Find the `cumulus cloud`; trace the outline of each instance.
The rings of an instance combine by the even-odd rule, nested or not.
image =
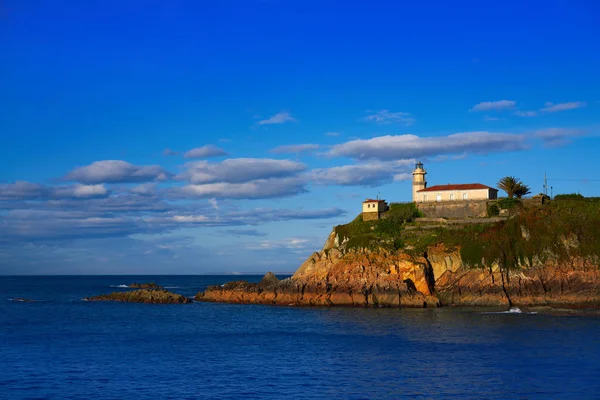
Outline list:
[[[495,110],[502,110],[515,108],[516,102],[511,100],[500,100],[498,101],[487,101],[479,103],[474,106],[470,109],[471,112],[475,112]]]
[[[217,210],[208,205],[194,204],[169,204],[155,198],[124,193],[118,193],[105,198],[88,198],[84,202],[75,198],[28,202],[16,202],[13,207],[5,209],[0,224],[0,245],[18,242],[41,242],[111,237],[124,237],[136,234],[151,234],[166,233],[182,227],[196,226],[201,227],[220,227],[258,225],[275,221],[283,221],[303,219],[326,219],[345,215],[345,211],[337,208],[329,208],[312,210],[260,208],[240,211],[221,207]],[[89,188],[84,190],[87,197]]]
[[[218,163],[210,163],[206,161],[200,161],[186,164],[187,170],[178,176],[179,179],[187,180],[194,184],[202,184],[222,182],[227,183],[242,183],[259,179],[280,178],[293,176],[306,169],[305,165],[301,163],[288,160],[282,160],[262,158],[238,158],[236,159],[228,159]]]
[[[49,186],[23,181],[17,181],[14,183],[0,184],[0,200],[39,200],[62,199],[88,199],[92,198],[105,197],[109,194],[109,190],[102,184],[94,185],[83,185],[79,184],[64,186]]]
[[[71,186],[56,187],[52,189],[52,196],[58,198],[70,198],[70,197],[83,199],[99,197],[103,197],[108,196],[109,192],[106,187],[102,184],[90,185],[84,185],[79,184]]]
[[[297,121],[290,113],[286,111],[282,111],[282,112],[276,114],[266,119],[265,119],[258,121],[258,125],[263,125],[282,124],[288,122],[297,122]]]
[[[197,198],[236,199],[259,199],[292,196],[303,193],[307,191],[305,187],[306,182],[301,179],[295,178],[283,178],[259,179],[241,183],[234,183],[222,182],[203,184],[193,184],[171,189],[169,193],[172,197]]]
[[[206,145],[204,146],[195,148],[188,151],[184,154],[184,158],[209,158],[222,156],[226,156],[229,154],[224,150],[212,145]]]
[[[48,194],[48,189],[42,185],[25,181],[15,181],[17,182],[0,184],[0,200],[11,200],[32,199],[44,197]]]
[[[409,171],[411,166],[415,160],[403,160],[397,162],[373,163],[350,165],[319,169],[312,170],[309,174],[310,180],[320,184],[328,185],[332,184],[344,186],[364,186],[371,187],[376,186],[396,180],[404,180],[395,178],[403,175],[399,170],[404,170]]]
[[[144,196],[152,196],[156,194],[157,192],[157,185],[154,183],[144,183],[146,184],[141,184],[133,187],[128,191],[131,193]]]
[[[125,183],[164,180],[170,178],[171,174],[158,165],[142,166],[137,166],[121,160],[105,160],[95,162],[87,166],[77,168],[68,173],[64,179],[66,180],[75,181],[86,184],[111,183]]]
[[[317,144],[298,144],[296,145],[287,145],[279,146],[271,150],[271,152],[276,153],[298,153],[312,151],[317,150],[321,147]]]
[[[526,149],[525,137],[520,135],[479,131],[453,134],[448,136],[422,138],[415,135],[409,135],[383,136],[365,140],[359,139],[333,146],[328,154],[337,157],[347,157],[364,160],[372,159],[379,160],[392,160],[417,158],[427,156],[434,156],[442,154],[465,153],[463,152],[483,154],[493,152],[515,151]]]
[[[415,121],[411,114],[404,112],[391,112],[386,109],[377,112],[368,116],[363,118],[363,121],[374,122],[379,124],[383,124],[398,123],[403,124],[407,126],[412,125]]]
[[[544,107],[540,111],[547,113],[552,113],[562,111],[570,110],[580,108],[587,106],[587,102],[568,102],[555,104],[551,102],[546,102]]]
[[[586,131],[581,129],[561,128],[550,128],[548,129],[539,130],[534,133],[536,137],[540,138],[544,143],[545,147],[559,147],[570,143],[574,137],[580,137],[586,135]]]

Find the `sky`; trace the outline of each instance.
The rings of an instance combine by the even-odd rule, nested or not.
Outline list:
[[[56,0],[0,0],[0,274],[178,274],[293,273],[311,253],[320,249],[334,226],[348,222],[360,213],[362,200],[379,196],[390,202],[411,202],[411,172],[417,159],[424,163],[429,184],[480,183],[495,187],[500,177],[518,176],[536,194],[542,192],[545,173],[553,194],[578,192],[586,196],[600,196],[600,5],[596,0],[544,1],[440,1],[218,0],[210,1]]]

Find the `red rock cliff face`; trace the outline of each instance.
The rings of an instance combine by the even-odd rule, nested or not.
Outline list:
[[[314,306],[404,307],[431,307],[439,306],[439,299],[432,295],[425,282],[423,270],[424,262],[415,261],[402,254],[392,254],[382,251],[368,251],[344,252],[339,248],[337,237],[332,233],[322,251],[315,253],[308,258],[291,278],[281,281],[262,282],[257,285],[240,282],[228,284],[223,287],[211,287],[197,296],[197,300],[222,302]]]
[[[449,250],[443,244],[430,248],[421,256],[414,256],[401,252],[391,252],[383,250],[358,250],[346,251],[336,235],[331,233],[322,251],[316,252],[305,261],[291,278],[280,281],[268,273],[260,284],[250,284],[246,282],[233,282],[222,287],[218,286],[208,288],[204,293],[199,293],[196,299],[202,301],[311,306],[407,307],[433,307],[442,305],[497,306],[524,305],[575,306],[579,307],[600,306],[600,281],[598,260],[584,260],[574,259],[562,264],[552,260],[532,267],[525,266],[507,273],[495,265],[490,269],[472,269],[463,264],[458,249]]]

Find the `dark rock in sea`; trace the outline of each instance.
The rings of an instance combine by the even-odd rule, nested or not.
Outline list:
[[[192,300],[182,295],[169,292],[165,290],[143,289],[140,289],[128,292],[118,292],[86,298],[85,300],[92,301],[115,301],[128,302],[143,303],[166,304],[181,304],[192,303]]]
[[[280,281],[272,272],[268,272],[262,279],[258,284],[258,288],[260,289],[264,289],[270,287],[276,286]]]
[[[149,282],[151,283],[133,283],[128,286],[129,288],[140,289],[160,290],[164,290],[165,289],[161,286],[153,282]]]
[[[12,299],[13,301],[20,302],[35,302],[35,300],[33,300],[26,298],[16,298]]]

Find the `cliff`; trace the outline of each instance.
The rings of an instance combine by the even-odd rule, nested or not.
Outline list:
[[[417,214],[412,206],[396,207],[386,220],[362,221],[361,215],[349,224],[336,227],[329,236],[322,250],[311,255],[290,278],[280,281],[270,273],[258,284],[237,282],[211,287],[195,298],[201,301],[290,305],[387,307],[428,307],[441,305],[595,307],[600,306],[600,201],[572,202],[568,201],[513,211],[512,217],[505,221],[444,227],[419,225],[411,221]]]

